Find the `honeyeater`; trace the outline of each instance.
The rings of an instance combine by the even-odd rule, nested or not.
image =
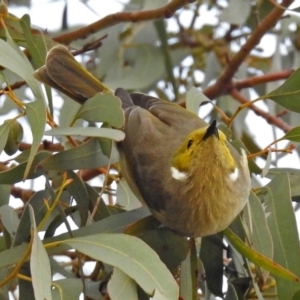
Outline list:
[[[224,133],[218,129],[215,121],[208,124],[197,116],[176,104],[140,93],[130,93],[119,87],[114,93],[121,101],[125,116],[125,124],[123,129],[125,133],[125,139],[117,145],[120,153],[120,159],[121,169],[132,190],[149,208],[155,217],[164,225],[173,231],[181,235],[191,237],[207,236],[223,230],[230,224],[241,211],[246,203],[250,192],[250,176],[246,156],[244,150],[237,151],[228,141]],[[103,85],[74,60],[70,52],[64,46],[56,46],[48,53],[45,66],[35,72],[35,78],[62,91],[77,101],[81,103],[103,90]]]

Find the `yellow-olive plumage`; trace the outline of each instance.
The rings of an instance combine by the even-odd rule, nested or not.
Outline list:
[[[115,95],[120,98],[125,115],[125,140],[117,145],[120,151],[122,172],[135,194],[148,205],[154,216],[166,226],[181,235],[193,237],[210,235],[225,229],[233,220],[243,208],[248,198],[250,190],[250,177],[245,154],[240,154],[227,142],[224,134],[216,128],[216,121],[209,125],[195,115],[179,106],[150,96],[138,93],[130,94],[123,89],[117,89]],[[47,54],[46,65],[35,72],[35,77],[41,81],[60,90],[81,103],[103,89],[109,93],[109,89],[99,82],[79,65],[67,49],[62,46],[56,46]]]
[[[128,94],[124,89],[117,89],[115,93],[121,100],[125,114],[125,140],[118,146],[124,154],[122,158],[122,166],[126,177],[133,190],[140,194],[152,212],[163,224],[179,234],[186,236],[204,236],[216,233],[226,228],[243,208],[248,198],[250,190],[250,177],[245,154],[240,155],[227,141],[225,135],[217,129],[214,121],[210,126],[198,117],[177,105],[138,93]]]

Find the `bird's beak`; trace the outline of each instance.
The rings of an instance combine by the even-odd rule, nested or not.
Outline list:
[[[214,135],[219,139],[219,135],[217,125],[216,119],[215,121],[214,119],[207,129],[205,135],[204,135],[202,140],[206,140],[207,139],[211,136]]]

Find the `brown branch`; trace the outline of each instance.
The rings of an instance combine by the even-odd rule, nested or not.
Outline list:
[[[173,0],[166,5],[162,7],[156,9],[143,11],[131,12],[121,12],[108,15],[101,19],[85,27],[59,36],[52,39],[58,42],[64,44],[70,44],[72,41],[85,38],[92,34],[108,27],[110,27],[123,22],[136,22],[154,20],[159,19],[168,18],[172,17],[177,10],[190,3],[195,2],[195,0]]]
[[[47,140],[44,140],[40,146],[39,145],[38,151],[45,150],[47,150],[53,152],[59,152],[64,151],[64,148],[61,143],[53,143]],[[24,151],[30,149],[31,149],[32,146],[33,145],[28,143],[22,142],[19,145],[19,149],[20,151]]]
[[[256,106],[252,105],[248,107],[257,115],[262,117],[270,124],[272,124],[276,126],[286,132],[290,131],[293,128],[281,119],[276,116],[264,111]],[[251,102],[241,94],[238,90],[234,89],[231,92],[231,96],[235,99],[242,104],[245,104]]]
[[[283,0],[280,7],[277,6],[266,16],[249,37],[246,42],[241,48],[233,57],[229,62],[227,66],[214,85],[207,88],[203,91],[208,98],[213,99],[222,94],[228,89],[228,85],[231,81],[234,75],[242,63],[250,53],[253,48],[258,45],[262,37],[270,30],[275,26],[277,22],[282,16],[285,11],[282,7],[288,7],[294,0]]]
[[[18,89],[27,84],[26,83],[25,81],[20,81],[16,82],[8,87],[10,87],[10,90],[13,90]],[[0,90],[0,96],[4,95],[5,94],[9,91],[9,88],[7,87],[3,88],[5,89]]]
[[[229,91],[233,89],[237,89],[239,90],[245,88],[249,88],[257,85],[285,79],[286,79],[295,71],[293,70],[285,70],[277,72],[276,72],[248,78],[241,80],[231,82],[228,86],[228,88],[227,92],[231,92]]]

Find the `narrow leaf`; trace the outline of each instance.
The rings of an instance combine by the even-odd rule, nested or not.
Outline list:
[[[300,113],[300,100],[299,102],[300,90],[299,84],[300,76],[300,68],[299,68],[278,88],[263,97],[264,99],[268,98],[279,104],[285,108],[292,111]]]
[[[34,212],[30,205],[29,209],[31,217],[33,230],[33,238],[31,255],[30,262],[30,267],[32,279],[32,282],[34,290],[35,299],[40,300],[52,300],[51,289],[51,272],[49,259],[46,251],[36,229],[34,217]]]
[[[86,101],[81,107],[74,118],[75,120],[81,118],[91,122],[105,122],[116,128],[121,128],[124,124],[125,118],[124,120],[124,115],[123,111],[121,107],[121,102],[119,98],[111,94],[103,94],[99,93],[94,96]]]
[[[18,165],[0,173],[0,184],[11,184],[19,182],[23,180],[23,175],[28,165],[27,161],[23,162]],[[27,179],[33,179],[38,177],[45,173],[45,170],[42,169],[37,167],[40,162],[45,159],[52,155],[51,154],[51,153],[46,151],[42,151],[37,153],[32,162],[31,167],[28,174]]]
[[[225,236],[229,241],[236,249],[240,253],[245,257],[257,265],[284,279],[293,281],[298,283],[299,279],[298,276],[294,274],[268,258],[246,245],[238,236],[233,233],[233,231],[228,228],[224,230]]]
[[[80,295],[82,292],[83,288],[82,279],[68,278],[67,279],[63,279],[53,282],[53,286],[54,288],[52,291],[52,295],[53,299],[58,300],[79,299],[80,299]]]
[[[116,267],[114,267],[113,274],[107,286],[109,295],[111,300],[138,300],[137,289],[135,282],[126,274]]]
[[[103,262],[117,267],[137,282],[145,292],[152,296],[156,289],[169,300],[178,300],[178,286],[172,275],[161,261],[157,255],[152,249],[139,239],[135,237],[121,234],[98,234],[90,236],[66,240],[64,242],[73,248],[93,258]]]
[[[107,166],[109,162],[109,158],[103,154],[100,142],[97,138],[93,138],[79,146],[56,154],[44,160],[40,165],[49,170],[65,170],[88,169],[92,169],[100,167]],[[114,163],[118,161],[118,157],[117,153],[113,153],[110,162]]]
[[[198,115],[200,105],[204,102],[210,102],[210,99],[205,96],[202,92],[195,87],[191,87],[191,88],[186,94],[186,108],[190,111],[197,115]]]
[[[285,172],[275,177],[265,188],[265,193],[259,196],[264,201],[267,206],[265,211],[270,213],[267,219],[268,224],[272,237],[274,245],[274,261],[295,274],[298,277],[300,277],[300,255],[298,251],[291,251],[291,249],[299,249],[299,238],[295,216],[291,200],[289,177]],[[281,275],[274,273],[276,277],[278,295],[279,299],[291,299],[294,293],[299,290],[300,285],[290,281],[290,282],[285,281]]]
[[[124,139],[125,135],[123,131],[118,130],[109,128],[85,127],[69,127],[63,128],[59,127],[61,128],[55,128],[45,132],[45,135],[56,136],[60,136],[75,135],[79,136],[96,137],[111,139],[116,141],[120,141]]]
[[[300,142],[300,126],[298,127],[296,127],[292,129],[281,138],[280,140],[288,140],[296,142]]]
[[[27,164],[23,178],[26,179],[28,175],[32,163],[37,152],[44,133],[45,126],[46,122],[46,109],[45,102],[41,99],[39,99],[35,101],[27,104],[25,104],[26,108],[26,113],[32,132],[33,140]]]

